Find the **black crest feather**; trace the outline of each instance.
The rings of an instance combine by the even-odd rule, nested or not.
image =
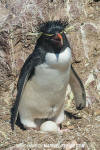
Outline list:
[[[41,32],[48,34],[56,34],[54,33],[63,31],[68,24],[68,22],[66,21],[57,20],[55,21],[50,21],[40,24],[39,27],[38,31]]]

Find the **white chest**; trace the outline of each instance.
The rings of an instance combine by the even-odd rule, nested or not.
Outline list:
[[[63,52],[58,55],[60,56],[56,56],[56,54],[52,53],[47,53],[45,58],[45,62],[42,64],[36,67],[35,74],[36,75],[32,78],[35,78],[36,82],[36,84],[40,85],[41,87],[42,85],[42,89],[45,88],[49,90],[50,89],[55,90],[53,91],[58,90],[59,92],[59,89],[63,88],[66,83],[67,85],[69,78],[70,69],[71,61],[71,53],[70,48],[66,48]]]
[[[58,54],[51,53],[47,53],[45,59],[45,63],[50,67],[56,68],[55,67],[57,68],[55,69],[59,68],[57,69],[61,68],[59,69],[67,68],[67,67],[71,62],[71,51],[69,47],[67,47],[64,51]]]

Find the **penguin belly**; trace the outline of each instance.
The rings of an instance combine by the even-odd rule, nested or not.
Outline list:
[[[27,82],[22,94],[19,106],[19,114],[21,115],[26,114],[27,117],[29,113],[34,118],[51,118],[55,116],[60,112],[63,107],[65,98],[66,90],[69,80],[70,72],[71,58],[69,55],[69,59],[63,61],[57,60],[56,56],[53,53],[53,64],[52,61],[50,58],[52,56],[46,56],[48,61],[45,61],[43,64],[39,65],[35,68],[35,73],[33,77]]]

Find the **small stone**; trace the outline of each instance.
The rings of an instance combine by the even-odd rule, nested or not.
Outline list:
[[[83,118],[87,118],[87,114],[86,116],[84,113]]]
[[[99,116],[100,114],[100,108],[98,111],[98,109],[94,111],[94,115],[97,116]]]
[[[88,87],[91,82],[95,80],[93,73],[90,73],[86,82],[85,83],[85,87]]]
[[[87,108],[84,108],[84,111],[87,113],[85,114],[89,114],[89,108],[85,107]]]
[[[97,5],[96,8],[97,12],[99,9],[99,7]]]
[[[66,124],[68,127],[70,125],[70,121],[69,120]]]
[[[68,126],[68,129],[73,130],[74,128],[73,124],[72,126]]]

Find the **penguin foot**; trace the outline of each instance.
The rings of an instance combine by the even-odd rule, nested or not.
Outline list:
[[[31,128],[36,129],[38,129],[37,124],[33,121],[35,120],[30,121],[32,120],[21,119],[21,122],[26,129],[33,129]]]

